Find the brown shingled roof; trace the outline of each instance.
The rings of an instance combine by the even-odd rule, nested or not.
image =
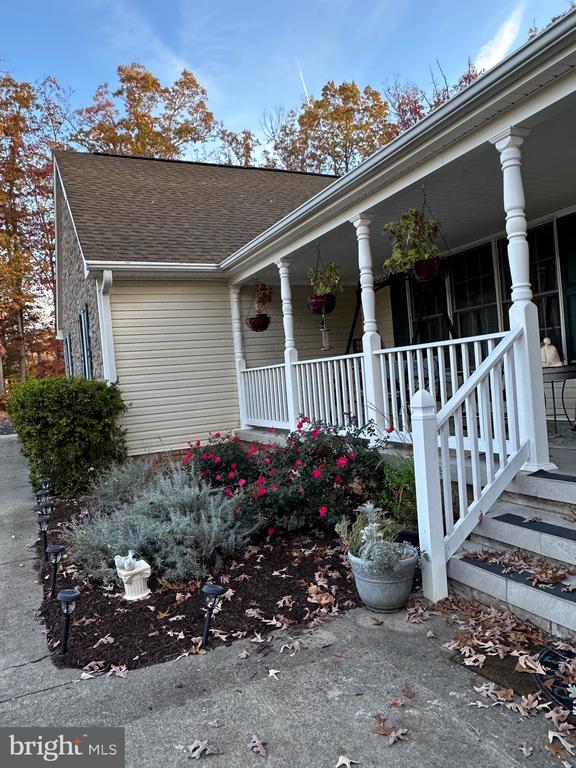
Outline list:
[[[85,258],[89,260],[201,263],[218,263],[332,182],[335,177],[303,173],[122,156],[58,151],[55,156]]]

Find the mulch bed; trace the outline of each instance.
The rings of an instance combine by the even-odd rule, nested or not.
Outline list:
[[[211,649],[241,638],[265,642],[273,634],[289,642],[302,629],[319,625],[334,618],[339,612],[360,605],[350,569],[340,541],[333,535],[318,531],[305,535],[287,535],[251,544],[226,565],[215,580],[230,588],[220,611],[214,615],[210,645]],[[129,602],[122,599],[123,590],[117,587],[107,590],[100,585],[80,582],[74,576],[74,568],[67,559],[63,560],[58,577],[57,589],[74,587],[81,593],[71,628],[68,652],[64,658],[58,651],[64,621],[59,603],[49,597],[50,577],[38,543],[38,566],[46,595],[37,616],[45,623],[48,643],[56,666],[82,668],[92,664],[88,671],[122,673],[124,665],[128,670],[170,660],[187,653],[198,653],[204,622],[204,602],[198,581],[179,586],[151,578],[149,582],[154,594],[142,601]],[[81,501],[57,502],[52,518],[49,543],[57,543],[63,539],[67,521],[84,507]]]

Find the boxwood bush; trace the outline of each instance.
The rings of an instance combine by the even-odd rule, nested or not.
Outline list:
[[[68,497],[78,495],[89,488],[95,475],[115,461],[124,461],[126,454],[124,434],[116,421],[125,408],[119,388],[106,382],[73,377],[50,377],[42,379],[30,379],[14,386],[8,404],[8,413],[21,441],[23,453],[28,458],[31,485],[37,489],[41,476],[49,476],[52,480],[54,492],[59,496]]]

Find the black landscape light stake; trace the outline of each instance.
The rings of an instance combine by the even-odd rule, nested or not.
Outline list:
[[[47,493],[49,493],[51,485],[51,479],[48,477],[43,477],[40,479],[41,489]]]
[[[56,594],[56,587],[57,569],[65,550],[65,545],[49,545],[46,550],[52,567],[52,576],[50,596],[52,599]]]
[[[51,515],[54,509],[54,504],[52,500],[46,499],[38,504],[37,510],[38,516],[45,515]]]
[[[211,583],[207,583],[202,586],[201,590],[204,596],[207,608],[202,643],[201,648],[205,648],[207,644],[210,627],[213,613],[223,595],[228,591],[225,587]]]
[[[50,519],[50,515],[45,514],[37,515],[37,521],[40,533],[41,533],[43,541],[44,558],[46,562],[48,562],[47,543],[47,534],[48,526]]]
[[[44,502],[48,501],[49,492],[41,489],[41,490],[36,491],[35,495],[36,497],[36,502],[38,507]]]
[[[61,651],[62,655],[65,655],[67,651],[70,620],[71,615],[76,607],[76,603],[81,594],[75,589],[65,589],[58,592],[57,598],[61,605],[62,610],[64,614],[64,620],[63,633],[61,647]]]

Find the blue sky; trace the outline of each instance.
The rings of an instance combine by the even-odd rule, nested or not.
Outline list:
[[[116,65],[139,60],[166,82],[170,82],[184,66],[192,70],[208,91],[210,106],[217,117],[236,130],[246,127],[258,130],[262,112],[277,105],[294,106],[304,97],[299,68],[309,93],[317,93],[327,80],[350,80],[380,88],[393,74],[427,87],[430,82],[429,68],[437,58],[451,81],[465,68],[468,57],[489,67],[523,42],[534,20],[539,27],[568,7],[565,0],[485,0],[481,2],[446,0],[205,0],[24,0],[3,4],[0,44],[0,67],[19,79],[34,80],[50,73],[74,91],[74,104],[87,104],[99,82],[113,82]]]

